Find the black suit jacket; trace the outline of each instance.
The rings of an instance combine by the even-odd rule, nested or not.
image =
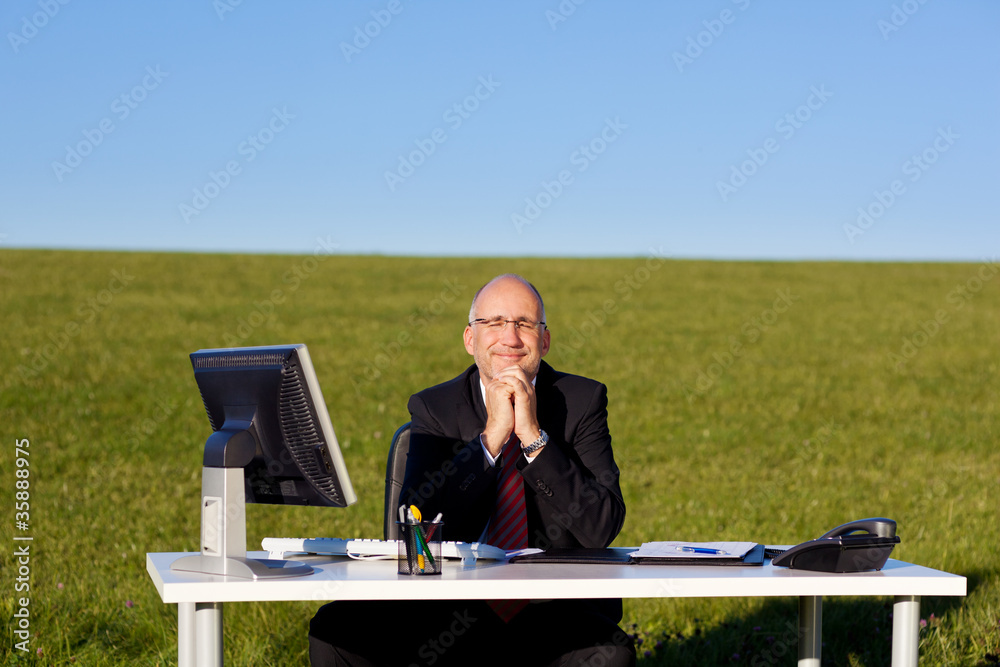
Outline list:
[[[535,385],[539,425],[549,436],[549,442],[529,464],[522,453],[516,465],[523,476],[530,546],[546,549],[557,547],[608,547],[624,525],[625,509],[607,421],[607,389],[601,382],[556,371],[542,361]],[[409,453],[401,496],[402,500],[418,506],[425,517],[443,514],[445,539],[472,542],[480,540],[494,507],[500,460],[494,468],[488,464],[479,440],[487,418],[477,366],[473,365],[454,379],[412,395],[408,405],[412,420]]]

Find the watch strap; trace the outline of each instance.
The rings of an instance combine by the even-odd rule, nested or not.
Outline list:
[[[524,454],[530,454],[536,451],[546,445],[549,439],[547,433],[543,430],[540,429],[540,435],[536,440],[529,444],[521,447]]]

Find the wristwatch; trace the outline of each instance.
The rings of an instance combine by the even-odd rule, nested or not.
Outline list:
[[[531,454],[545,446],[547,444],[549,437],[545,431],[540,429],[540,434],[538,438],[530,444],[522,446],[522,452],[527,455]]]

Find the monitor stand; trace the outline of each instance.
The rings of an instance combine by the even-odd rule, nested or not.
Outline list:
[[[242,467],[217,467],[203,466],[201,517],[201,554],[182,557],[171,563],[171,570],[241,578],[251,580],[303,576],[311,573],[314,569],[308,565],[292,561],[265,559],[251,559],[246,557],[246,533],[244,471]]]

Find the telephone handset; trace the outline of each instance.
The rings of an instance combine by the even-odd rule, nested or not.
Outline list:
[[[884,518],[870,518],[846,523],[831,530],[819,538],[792,547],[773,559],[772,565],[799,569],[828,572],[856,572],[882,569],[895,545],[901,541],[896,534],[896,521]]]

